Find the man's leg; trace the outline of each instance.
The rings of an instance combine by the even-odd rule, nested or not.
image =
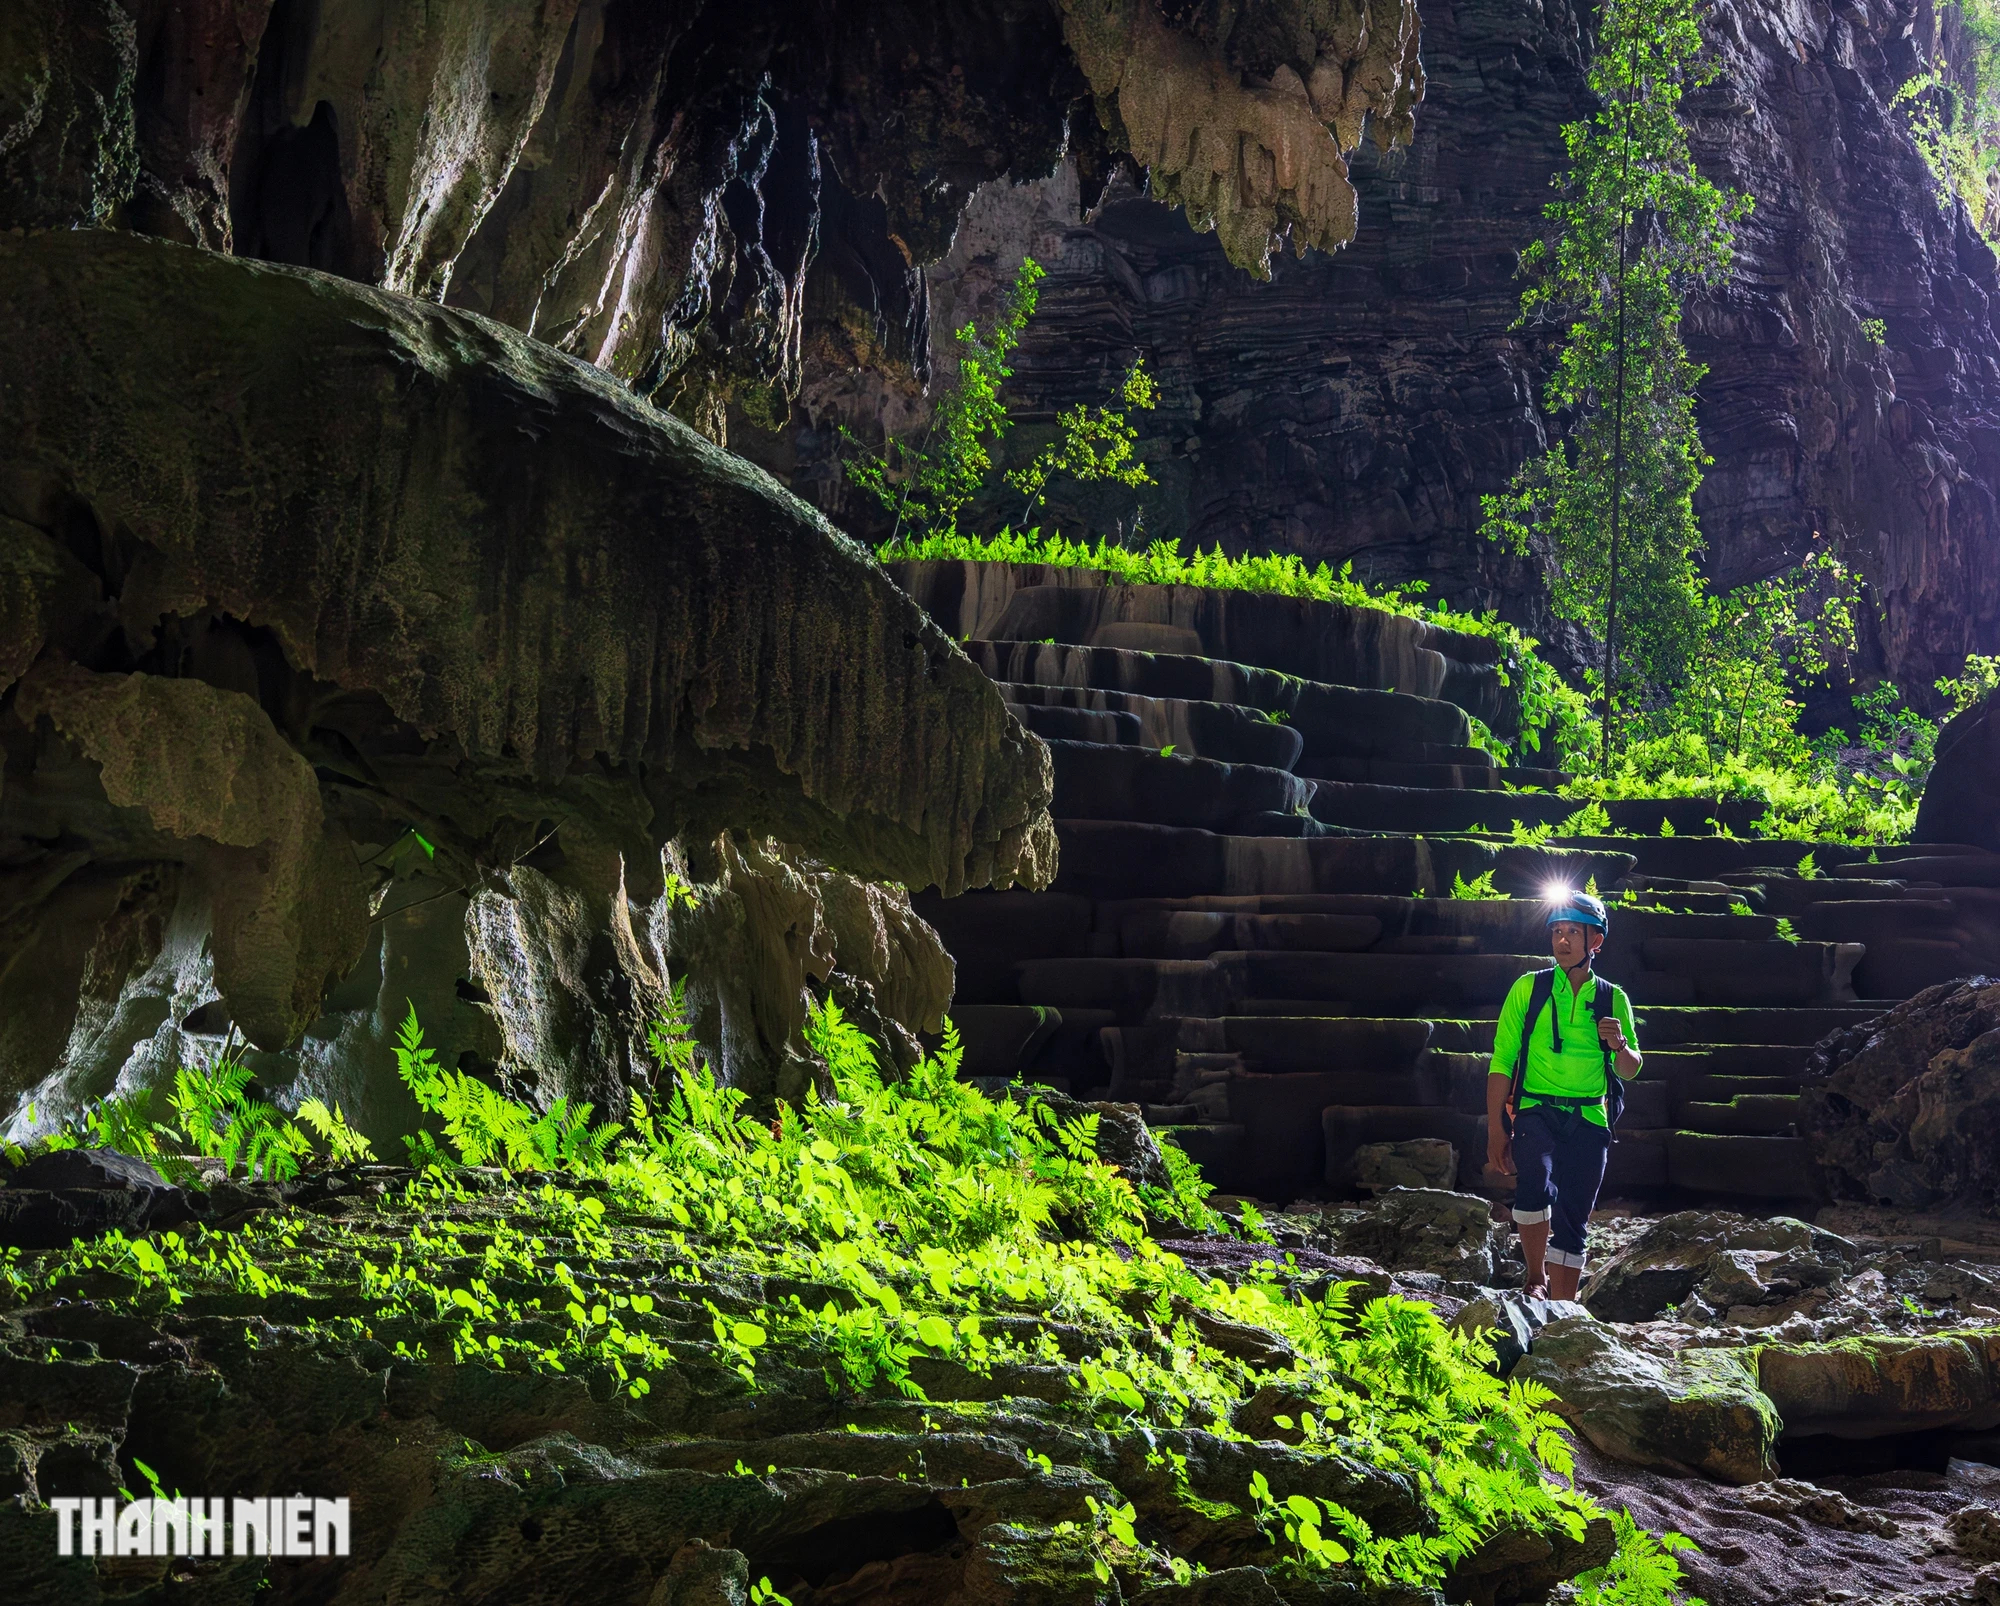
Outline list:
[[[1555,1193],[1548,1258],[1550,1298],[1565,1300],[1575,1299],[1585,1266],[1588,1221],[1600,1191],[1608,1159],[1610,1132],[1578,1114],[1571,1114],[1552,1158],[1552,1177]]]
[[[1551,1231],[1551,1185],[1554,1144],[1540,1106],[1521,1111],[1514,1124],[1513,1157],[1518,1177],[1513,1212],[1525,1261],[1524,1292],[1536,1296],[1546,1292],[1549,1278],[1546,1261]]]

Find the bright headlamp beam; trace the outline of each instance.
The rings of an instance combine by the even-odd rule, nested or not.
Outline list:
[[[1543,889],[1543,898],[1547,903],[1564,903],[1573,896],[1573,889],[1567,885],[1560,882],[1549,882]]]

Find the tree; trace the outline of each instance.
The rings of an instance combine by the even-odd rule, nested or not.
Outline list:
[[[1963,200],[1977,229],[1989,240],[2000,239],[2000,4],[1993,0],[1954,0],[1939,9],[1930,60],[1919,45],[1920,71],[1897,89],[1890,104],[1902,108],[1913,142],[1929,170],[1944,207]]]
[[[888,438],[881,453],[872,452],[845,426],[840,433],[853,452],[843,466],[850,481],[875,499],[895,521],[884,551],[906,539],[915,546],[957,537],[959,516],[986,486],[994,466],[993,453],[1014,421],[1002,390],[1012,371],[1010,360],[1036,310],[1044,270],[1032,257],[1025,257],[987,335],[969,321],[955,331],[957,371],[938,391],[930,424],[920,444]],[[1117,392],[1121,408],[1077,404],[1057,414],[1057,436],[1023,468],[1005,472],[1004,481],[1025,498],[1022,523],[1032,516],[1053,476],[1140,488],[1155,483],[1136,453],[1138,435],[1125,410],[1152,410],[1159,387],[1140,356],[1126,373]]]
[[[1522,255],[1528,287],[1517,327],[1564,323],[1559,357],[1544,391],[1547,411],[1574,419],[1567,436],[1524,466],[1504,495],[1484,498],[1485,534],[1518,552],[1546,543],[1555,611],[1603,641],[1601,754],[1609,770],[1619,708],[1678,684],[1700,635],[1705,599],[1696,560],[1703,547],[1692,501],[1707,462],[1694,416],[1694,390],[1706,370],[1689,359],[1681,335],[1681,297],[1690,286],[1720,283],[1732,261],[1731,227],[1751,210],[1749,197],[1719,189],[1696,173],[1678,108],[1684,93],[1712,81],[1717,68],[1702,59],[1697,0],[1607,0],[1590,78],[1600,109],[1563,130],[1570,165],[1544,215],[1554,228]]]
[[[923,443],[917,447],[889,438],[881,454],[871,453],[843,426],[842,435],[857,453],[844,464],[850,481],[873,497],[895,518],[892,542],[907,528],[919,539],[955,535],[959,513],[978,494],[993,467],[989,440],[998,443],[1011,422],[1000,390],[1012,372],[1009,360],[1037,306],[1043,270],[1033,258],[1024,257],[1010,292],[984,338],[970,320],[955,332],[959,372],[940,390]]]

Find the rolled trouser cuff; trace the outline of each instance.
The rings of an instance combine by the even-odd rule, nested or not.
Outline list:
[[[1516,1225],[1548,1223],[1551,1219],[1552,1210],[1549,1206],[1536,1210],[1523,1210],[1515,1207],[1512,1212],[1512,1219]]]
[[[1546,1260],[1548,1264],[1574,1268],[1581,1271],[1586,1264],[1587,1256],[1582,1252],[1570,1252],[1551,1246],[1546,1253]]]

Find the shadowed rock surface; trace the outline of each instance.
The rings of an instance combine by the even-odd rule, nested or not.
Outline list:
[[[1024,249],[1050,270],[1011,385],[1022,400],[1009,456],[1023,462],[1052,438],[1061,407],[1104,401],[1137,354],[1161,380],[1159,409],[1133,417],[1159,489],[1143,496],[1144,535],[1237,552],[1295,551],[1378,584],[1416,576],[1453,601],[1493,607],[1561,642],[1545,613],[1542,564],[1510,558],[1478,536],[1481,495],[1498,491],[1555,426],[1538,405],[1546,351],[1539,333],[1513,331],[1521,288],[1515,268],[1563,160],[1560,127],[1590,109],[1584,76],[1591,8],[1565,0],[1421,0],[1426,93],[1409,147],[1356,155],[1359,228],[1338,254],[1274,259],[1269,283],[1253,282],[1218,247],[1121,178],[1102,194],[1075,174],[981,193],[953,252],[932,269],[932,350],[947,363],[950,328],[990,313]],[[1694,152],[1705,175],[1752,193],[1757,209],[1737,230],[1737,271],[1724,287],[1689,304],[1687,340],[1709,373],[1700,390],[1703,442],[1713,458],[1698,504],[1714,577],[1730,586],[1794,563],[1821,538],[1842,538],[1887,616],[1859,660],[1922,698],[1971,651],[2000,649],[1999,346],[1991,316],[1996,260],[1961,207],[1943,208],[1891,96],[1917,69],[1944,8],[1902,0],[1772,6],[1720,0],[1705,13],[1722,76],[1687,102]],[[797,427],[772,446],[745,427],[740,444],[838,516],[862,525],[869,513],[834,471],[835,424],[922,431],[924,408],[904,392],[860,394],[842,367],[809,365]],[[1073,535],[1133,529],[1133,493],[1058,478],[1033,522]],[[981,516],[1018,520],[1020,500],[1001,496]],[[1881,346],[1863,330],[1870,318],[1886,326]]]
[[[1836,1198],[1948,1213],[1991,1214],[2000,1203],[2000,983],[1979,978],[1931,987],[1876,1020],[1834,1035],[1817,1046],[1803,1073],[1799,1121],[1826,1187]]]
[[[1346,164],[1372,115],[1379,144],[1407,141],[1422,88],[1415,0],[1158,8],[1141,0],[786,0],[658,5],[631,0],[466,0],[441,14],[410,0],[246,0],[25,0],[0,38],[0,226],[112,222],[211,249],[307,266],[488,314],[605,368],[721,438],[731,404],[768,425],[782,421],[802,379],[809,299],[850,354],[923,366],[927,298],[918,265],[943,255],[971,192],[993,177],[1045,175],[1067,148],[1098,172],[1128,150],[1243,264],[1259,271],[1281,245],[1336,247],[1354,234],[1357,207]]]
[[[648,906],[663,894],[662,844],[769,832],[845,872],[917,886],[1044,881],[1054,868],[1047,759],[988,683],[860,551],[781,489],[592,369],[492,323],[298,270],[260,267],[118,233],[85,231],[0,240],[0,309],[7,374],[0,410],[7,771],[0,820],[8,845],[8,1083],[19,1092],[59,1062],[78,1027],[117,1040],[96,1057],[108,1069],[174,1005],[177,1021],[219,998],[221,1015],[258,1049],[287,1048],[370,951],[389,1026],[409,979],[379,965],[388,884],[414,875],[472,912],[486,1004],[529,1015],[570,1004],[618,1020],[622,1047],[558,1028],[546,1042],[516,1022],[511,1045],[551,1083],[603,1090],[643,1041],[663,966],[645,986]],[[79,1021],[78,991],[119,1015],[119,977],[175,952],[142,1020]],[[939,955],[906,1008],[911,1030],[934,1024],[950,986]],[[856,973],[890,986],[886,956],[853,892]],[[832,954],[813,917],[797,939],[823,980]],[[766,1025],[766,1058],[789,1034]]]
[[[458,1186],[406,1192],[408,1170],[338,1167],[279,1189],[256,1183],[225,1241],[301,1283],[280,1306],[246,1299],[192,1270],[182,1309],[108,1271],[49,1266],[62,1293],[0,1285],[0,1490],[0,1548],[20,1598],[97,1604],[125,1584],[183,1571],[220,1595],[256,1591],[261,1559],[146,1560],[118,1579],[86,1560],[56,1556],[43,1499],[113,1494],[143,1461],[170,1488],[340,1490],[353,1500],[351,1557],[272,1567],[264,1598],[279,1601],[535,1602],[742,1603],[744,1580],[765,1577],[801,1606],[943,1600],[1018,1606],[1079,1606],[1132,1597],[1168,1606],[1279,1600],[1378,1606],[1516,1606],[1611,1555],[1611,1523],[1594,1517],[1577,1536],[1529,1533],[1504,1514],[1438,1591],[1370,1584],[1352,1567],[1290,1579],[1245,1496],[1256,1475],[1277,1495],[1335,1500],[1385,1538],[1424,1532],[1432,1521],[1410,1476],[1325,1447],[1297,1448],[1281,1428],[1246,1438],[1207,1424],[1136,1431],[1105,1421],[1075,1362],[1124,1332],[1103,1314],[989,1307],[985,1330],[1020,1345],[986,1365],[968,1353],[914,1354],[908,1373],[923,1393],[906,1399],[886,1382],[832,1387],[834,1351],[811,1334],[771,1331],[748,1368],[720,1312],[756,1311],[763,1281],[743,1266],[702,1261],[708,1246],[593,1182],[572,1195],[479,1167],[457,1173]],[[566,1287],[549,1264],[575,1262],[588,1298],[629,1301],[622,1320],[671,1358],[635,1393],[603,1358],[578,1356],[560,1373],[454,1347],[462,1323],[414,1316],[359,1271],[422,1231],[452,1245],[434,1273],[485,1243],[517,1244],[524,1223],[537,1234],[535,1258],[510,1261],[490,1286],[521,1313],[481,1312],[479,1329],[554,1345]],[[1199,1341],[1247,1388],[1291,1359],[1277,1333],[1200,1312]],[[1107,1543],[1090,1501],[1132,1509],[1143,1534],[1212,1574],[1173,1583],[1156,1555]],[[1133,1318],[1150,1344],[1163,1318],[1142,1295]],[[1215,1265],[1203,1275],[1264,1279],[1262,1267]],[[914,1264],[891,1274],[917,1299],[925,1279]],[[1298,1268],[1329,1281],[1377,1267]]]
[[[2000,851],[2000,695],[1990,695],[1948,721],[1938,733],[1935,764],[1926,783],[1912,839],[1920,842],[1958,841]]]

